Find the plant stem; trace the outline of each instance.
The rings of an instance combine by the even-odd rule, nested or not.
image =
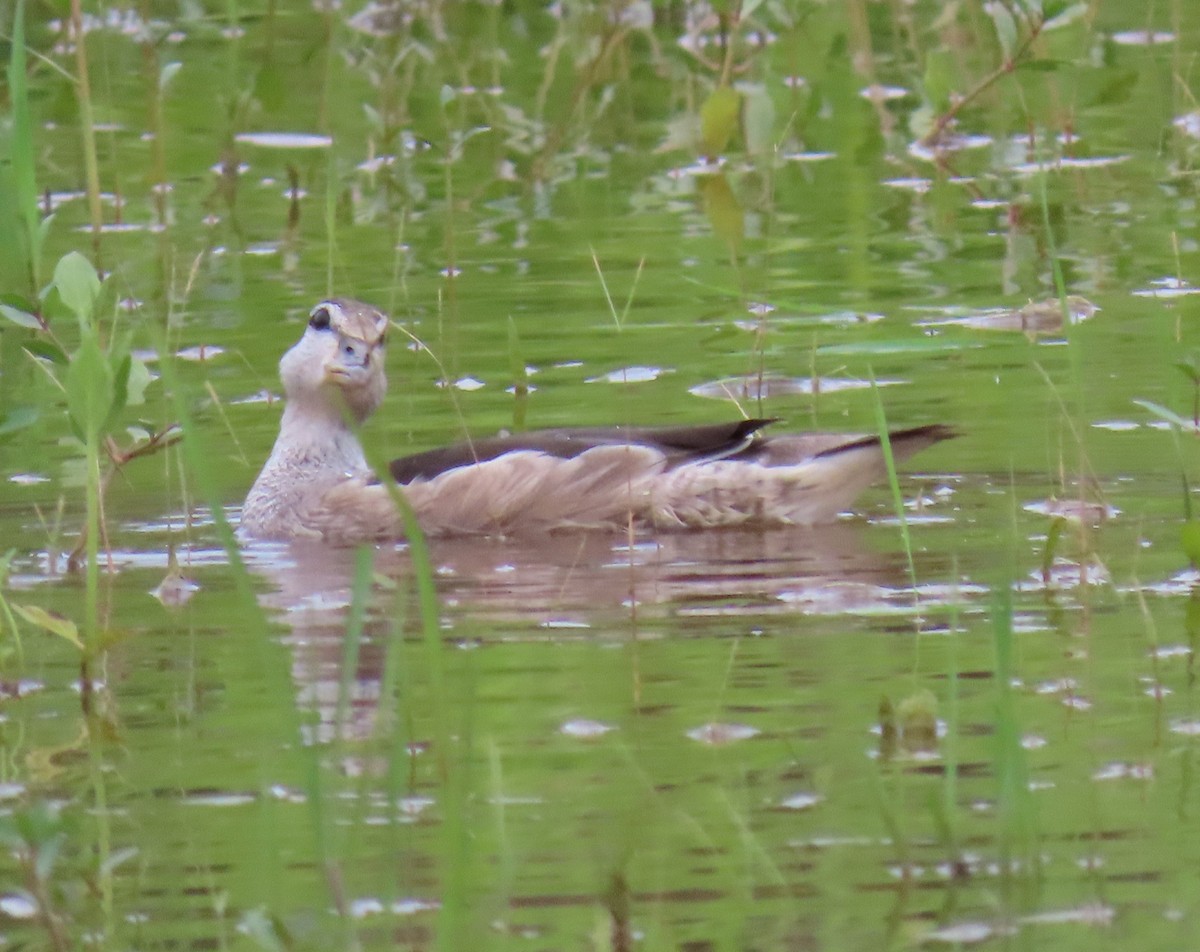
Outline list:
[[[948,127],[962,110],[1002,77],[1013,72],[1039,36],[1044,25],[1044,20],[1039,20],[1030,24],[1030,33],[1011,55],[1007,58],[995,69],[981,80],[976,85],[938,117],[930,131],[920,140],[922,144],[928,146],[937,142]]]
[[[93,237],[93,245],[98,257],[100,232],[102,221],[98,167],[95,133],[86,48],[81,9],[81,0],[71,0],[71,21],[76,43],[77,95],[79,103],[89,213]]]

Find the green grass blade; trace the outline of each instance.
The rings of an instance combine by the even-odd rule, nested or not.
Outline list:
[[[25,1],[17,0],[12,31],[12,49],[7,71],[8,88],[11,107],[11,121],[7,145],[8,171],[0,164],[0,248],[6,261],[4,275],[9,290],[19,290],[32,301],[41,287],[40,260],[41,238],[32,118],[30,113],[24,22]]]

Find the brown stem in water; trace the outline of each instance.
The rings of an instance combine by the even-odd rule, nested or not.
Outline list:
[[[1014,51],[1012,55],[1004,60],[999,66],[981,80],[961,98],[952,104],[935,122],[932,129],[920,140],[923,145],[934,145],[962,110],[1001,78],[1013,72],[1028,53],[1044,27],[1045,19],[1040,19],[1030,23],[1030,33]]]

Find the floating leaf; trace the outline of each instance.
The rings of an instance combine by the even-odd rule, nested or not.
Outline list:
[[[86,650],[79,636],[77,626],[69,619],[63,616],[34,605],[25,606],[13,603],[12,608],[27,621],[32,624],[71,643],[81,651]]]
[[[817,351],[822,354],[853,355],[861,355],[865,356],[887,354],[922,353],[954,351],[978,345],[941,338],[919,338],[915,339],[885,340],[822,346]]]
[[[99,295],[101,284],[96,270],[88,259],[78,252],[70,252],[58,261],[54,274],[54,285],[61,299],[83,325],[91,319],[96,301]]]
[[[726,85],[722,85],[712,92],[701,108],[701,139],[707,155],[715,156],[724,151],[738,125],[741,97],[738,92]]]

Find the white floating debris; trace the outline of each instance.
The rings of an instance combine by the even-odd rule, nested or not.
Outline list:
[[[1042,162],[1026,162],[1013,165],[1010,170],[1017,175],[1033,175],[1046,171],[1069,169],[1084,170],[1107,167],[1128,161],[1132,157],[1129,155],[1078,157],[1064,156]]]
[[[1180,657],[1187,657],[1192,654],[1192,650],[1190,646],[1183,644],[1167,645],[1159,646],[1149,652],[1150,656],[1157,659],[1164,659]]]
[[[606,382],[623,384],[628,383],[652,382],[665,374],[673,372],[672,370],[650,366],[632,366],[595,377],[587,378],[586,383]]]
[[[564,722],[559,728],[559,732],[567,736],[583,739],[591,739],[596,738],[616,729],[613,725],[606,724],[602,722],[586,719],[575,719]]]
[[[836,158],[838,153],[825,151],[809,151],[805,152],[801,152],[781,153],[778,157],[785,161],[804,163],[823,161]]]
[[[739,724],[708,723],[687,732],[686,736],[693,740],[712,746],[719,746],[752,738],[760,734],[760,730],[749,725]]]
[[[964,922],[943,927],[928,933],[923,937],[924,941],[952,944],[977,944],[992,938],[996,934],[996,930],[990,925],[980,922]]]
[[[1133,296],[1155,298],[1174,298],[1200,294],[1200,288],[1182,279],[1169,276],[1149,281],[1149,287],[1132,291]],[[1200,114],[1198,114],[1198,124],[1200,124]],[[1196,135],[1200,138],[1200,130]]]
[[[352,918],[360,919],[372,915],[382,914],[384,910],[384,906],[381,900],[373,897],[366,897],[352,900],[349,904],[348,911]]]
[[[11,893],[0,896],[0,913],[14,919],[22,920],[35,918],[38,913],[38,907],[34,898],[27,894],[23,893]]]
[[[1023,507],[1025,511],[1054,518],[1061,518],[1078,524],[1099,525],[1119,515],[1121,511],[1114,507],[1084,500],[1056,499],[1047,500],[1027,504]]]
[[[798,811],[810,809],[820,803],[824,798],[816,794],[810,793],[799,793],[781,800],[780,806],[785,809]]]
[[[873,382],[852,378],[824,378],[788,377],[777,375],[751,375],[743,377],[733,377],[699,384],[689,388],[689,393],[706,398],[739,401],[765,399],[783,396],[841,392],[904,384],[903,380],[883,379]]]
[[[979,134],[973,135],[948,134],[942,137],[935,142],[929,143],[923,140],[918,140],[912,143],[908,149],[909,154],[915,158],[937,163],[945,153],[983,148],[992,145],[994,140],[991,136]]]
[[[253,133],[242,133],[235,136],[235,141],[266,148],[293,149],[303,149],[326,148],[332,145],[332,137],[325,135],[295,132],[257,132]]]
[[[420,912],[441,909],[440,901],[432,900],[425,900],[414,898],[403,898],[393,902],[389,908],[394,915],[412,915]]]
[[[1093,902],[1075,908],[1034,913],[1021,917],[1020,922],[1024,924],[1062,924],[1075,923],[1087,925],[1100,925],[1107,926],[1111,924],[1115,916],[1114,908],[1103,903]],[[1094,865],[1103,866],[1103,860],[1093,859]]]
[[[1098,781],[1104,781],[1120,779],[1129,779],[1144,780],[1153,779],[1153,767],[1149,765],[1112,762],[1101,768],[1092,775],[1092,779]]]
[[[222,792],[206,792],[186,796],[182,798],[181,802],[187,805],[218,807],[233,807],[246,805],[257,802],[257,798],[254,794],[246,793]]]
[[[225,349],[219,346],[213,345],[199,345],[180,350],[175,354],[179,359],[196,362],[202,362],[210,360],[225,354]]]
[[[1135,31],[1122,31],[1112,34],[1112,40],[1116,45],[1135,46],[1146,46],[1167,44],[1175,41],[1176,36],[1173,32],[1142,30]]]
[[[393,165],[396,160],[396,156],[386,154],[373,157],[360,163],[356,168],[371,175],[386,167]]]
[[[891,86],[875,83],[861,89],[859,94],[862,98],[872,102],[884,102],[902,99],[911,95],[911,91],[905,87]]]
[[[50,477],[36,473],[18,473],[10,476],[9,481],[17,485],[35,485],[48,482]]]
[[[913,192],[917,194],[923,194],[928,192],[932,186],[932,181],[929,179],[913,177],[883,180],[882,184],[889,187]]]

